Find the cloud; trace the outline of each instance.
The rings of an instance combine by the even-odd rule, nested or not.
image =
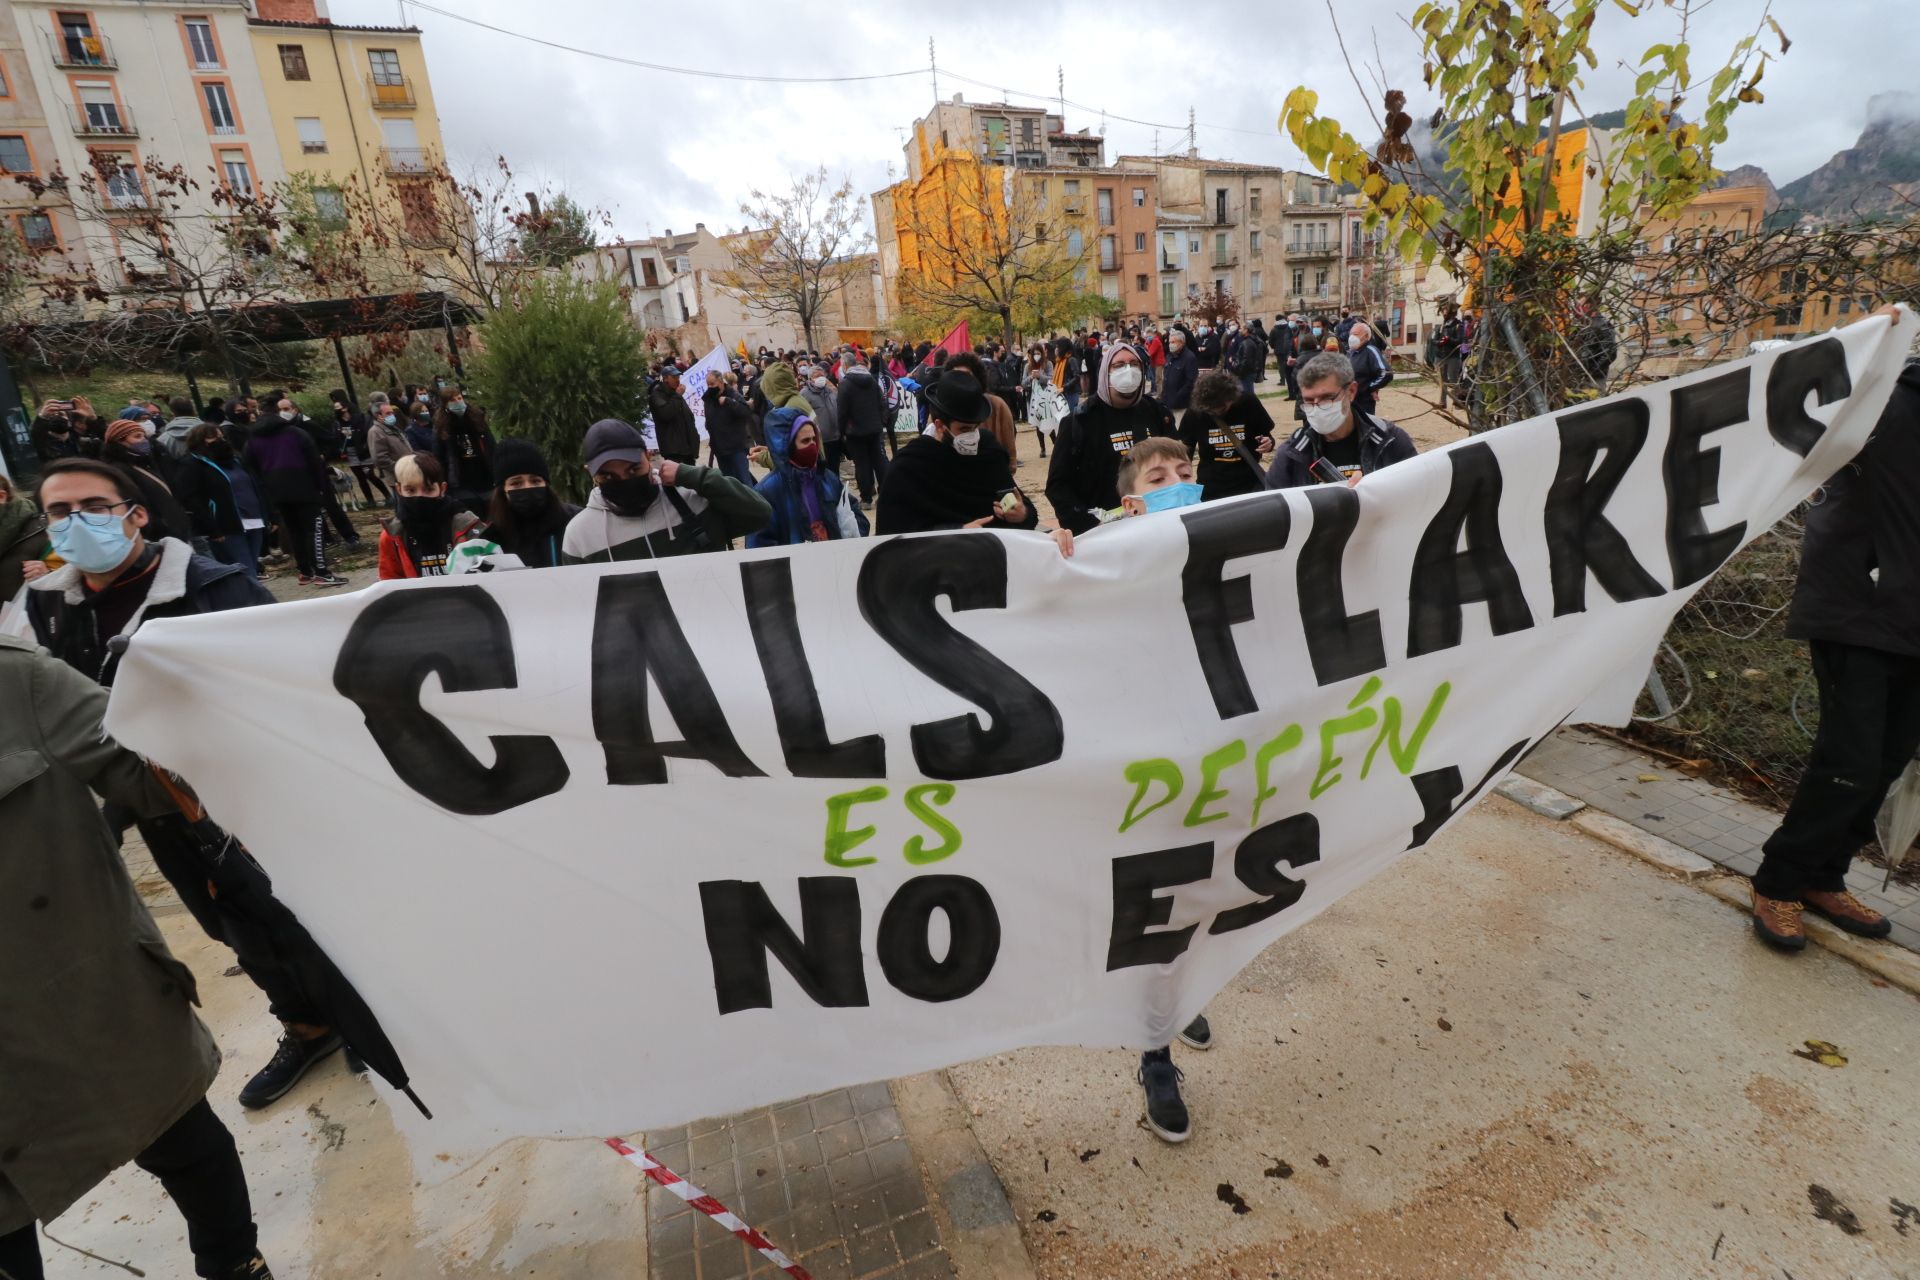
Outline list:
[[[1302,168],[1302,156],[1275,128],[1283,96],[1298,83],[1317,89],[1324,109],[1370,143],[1381,88],[1371,67],[1384,62],[1386,85],[1407,91],[1410,113],[1422,120],[1438,105],[1421,82],[1419,44],[1406,24],[1404,0],[1339,0],[1338,29],[1324,6],[1201,0],[1175,7],[1113,0],[978,0],[956,19],[924,6],[862,6],[855,13],[752,0],[721,13],[693,6],[664,30],[656,9],[590,0],[459,0],[463,15],[549,40],[655,62],[760,75],[861,76],[926,68],[928,36],[937,42],[940,95],[1037,103],[1053,98],[1063,77],[1069,128],[1107,129],[1108,155],[1184,150],[1190,107],[1202,155]],[[410,8],[421,29],[450,154],[473,162],[504,153],[520,176],[550,180],[584,202],[609,210],[620,234],[739,226],[739,206],[754,188],[782,189],[792,176],[822,166],[871,193],[901,168],[902,134],[934,101],[931,74],[814,85],[699,79],[640,69],[546,47]],[[1885,27],[1888,8],[1861,0],[1775,0],[1772,11],[1795,41],[1790,54],[1766,70],[1766,103],[1739,108],[1718,158],[1723,169],[1754,162],[1783,184],[1851,145],[1865,122],[1869,94],[1909,81],[1910,41],[1862,38]],[[1587,75],[1581,103],[1595,113],[1620,105],[1646,46],[1679,38],[1675,11],[1652,5],[1641,20],[1604,7],[1596,27],[1600,66]],[[1688,33],[1696,74],[1709,75],[1758,19],[1751,3],[1723,0],[1695,13]],[[332,0],[337,22],[392,23],[391,0]],[[1340,40],[1359,61],[1357,87],[1342,55]]]

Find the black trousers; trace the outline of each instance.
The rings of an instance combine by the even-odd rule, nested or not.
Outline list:
[[[242,901],[272,898],[271,880],[250,856],[238,850],[229,851],[217,866],[210,866],[203,850],[178,814],[140,821],[137,825],[157,867],[208,936],[231,947],[243,971],[268,998],[272,1015],[282,1022],[324,1027],[330,1023],[325,1009],[312,999],[269,928],[253,927],[221,910],[218,897],[238,906]],[[126,813],[109,805],[108,819],[118,830]]]
[[[323,506],[326,518],[338,532],[342,542],[353,543],[359,541],[359,537],[330,483],[323,493]]]
[[[854,463],[858,487],[862,503],[872,503],[886,471],[887,462],[880,434],[848,436],[842,443],[844,450]]]
[[[224,1277],[256,1254],[257,1234],[244,1173],[232,1136],[203,1098],[133,1161],[138,1167],[159,1179],[186,1221],[196,1275],[206,1278]],[[35,1228],[31,1225],[0,1237],[0,1280],[43,1280],[44,1275]]]
[[[1805,892],[1840,892],[1846,889],[1844,877],[1854,853],[1874,837],[1874,819],[1890,787],[1920,747],[1920,658],[1831,641],[1810,641],[1813,669],[1819,689],[1820,721],[1806,770],[1782,823],[1765,844],[1763,862],[1752,879],[1756,892],[1771,899],[1798,900]]]
[[[327,572],[322,521],[322,505],[316,502],[281,502],[276,505],[288,549],[295,559],[301,576],[313,576]]]

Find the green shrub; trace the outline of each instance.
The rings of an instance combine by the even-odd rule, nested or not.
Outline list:
[[[571,501],[583,501],[589,486],[579,449],[587,426],[603,418],[618,418],[638,425],[645,413],[646,357],[642,332],[634,324],[618,287],[610,283],[581,281],[557,275],[537,279],[513,304],[494,314],[479,331],[483,352],[469,364],[468,388],[476,401],[485,407],[496,435],[526,438],[540,447],[548,460],[555,488]]]

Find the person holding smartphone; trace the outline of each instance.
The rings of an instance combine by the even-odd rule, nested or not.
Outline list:
[[[923,390],[931,430],[902,447],[883,480],[878,497],[875,532],[882,535],[944,529],[995,527],[1035,529],[1038,515],[1013,483],[1010,457],[983,425],[993,415],[988,395],[972,372],[956,367]]]
[[[1357,484],[1362,476],[1416,455],[1417,450],[1408,434],[1394,423],[1356,408],[1357,383],[1353,364],[1346,355],[1326,351],[1300,364],[1297,374],[1301,407],[1307,423],[1276,451],[1263,483],[1269,489],[1300,487],[1330,479],[1329,466],[1349,485]]]

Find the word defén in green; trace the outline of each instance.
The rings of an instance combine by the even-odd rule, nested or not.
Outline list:
[[[1341,739],[1374,731],[1373,739],[1360,761],[1359,778],[1367,778],[1383,745],[1398,772],[1410,776],[1417,763],[1420,750],[1451,693],[1450,681],[1434,688],[1418,721],[1403,739],[1406,711],[1398,697],[1387,695],[1377,709],[1370,703],[1383,685],[1378,677],[1369,677],[1342,715],[1323,722],[1318,728],[1319,758],[1307,795],[1313,800],[1343,780],[1347,757],[1335,751]],[[1179,764],[1168,758],[1151,758],[1128,763],[1122,774],[1135,787],[1117,831],[1124,832],[1149,815],[1176,800],[1184,791],[1185,775]],[[1216,805],[1228,799],[1231,791],[1220,784],[1222,774],[1248,760],[1248,741],[1236,739],[1204,755],[1199,762],[1197,784],[1182,822],[1185,827],[1197,827],[1229,818],[1230,810]],[[1279,792],[1269,781],[1275,760],[1305,742],[1303,727],[1295,722],[1252,751],[1254,786],[1248,827],[1258,827],[1264,805]],[[1143,805],[1156,783],[1164,793]]]

